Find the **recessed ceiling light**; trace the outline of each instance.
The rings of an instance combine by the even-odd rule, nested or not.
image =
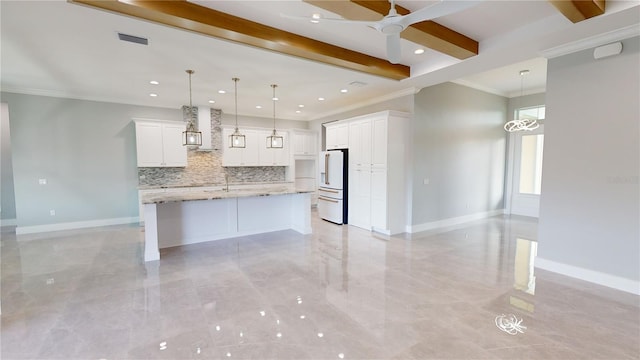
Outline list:
[[[341,89],[340,92],[342,93],[346,93],[349,91],[346,89]]]
[[[425,51],[424,49],[420,48],[415,50],[414,49],[414,54],[419,55],[424,53]]]
[[[304,108],[304,105],[303,104],[299,104],[298,107],[300,108]]]
[[[323,101],[326,99],[322,97],[319,97],[318,99],[319,101]]]
[[[211,104],[215,103],[215,100],[208,100],[208,103],[212,103]]]
[[[277,101],[280,99],[277,97],[273,97],[272,99],[273,101]]]
[[[220,94],[224,94],[227,92],[224,90],[218,90],[218,93]]]
[[[257,109],[261,109],[263,107],[261,105],[257,105],[255,106]]]
[[[155,93],[150,93],[149,96],[153,97],[157,97],[158,95]]]
[[[310,20],[311,23],[319,23],[321,18],[321,15],[317,13],[313,13]]]
[[[157,85],[160,83],[157,81],[153,80],[149,82],[149,83],[153,85]]]
[[[298,114],[302,112],[300,110],[296,110],[295,113],[299,113]]]

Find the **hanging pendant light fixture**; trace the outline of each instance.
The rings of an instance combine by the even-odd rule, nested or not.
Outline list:
[[[276,84],[272,84],[271,86],[273,90],[273,95],[272,99],[273,103],[273,131],[271,135],[267,137],[267,142],[266,144],[267,148],[283,148],[283,143],[284,141],[283,136],[279,136],[277,133],[275,123],[276,119],[275,114],[276,102],[278,99],[275,93]]]
[[[520,108],[517,109],[518,118],[508,122],[504,125],[504,129],[509,132],[526,131],[531,131],[538,128],[539,126],[537,119],[519,119],[520,115]],[[519,73],[521,77],[521,94],[519,100],[520,104],[523,94],[523,90],[524,76],[528,75],[530,70],[521,70]]]
[[[239,78],[231,78],[234,82],[235,90],[234,95],[235,93],[235,129],[234,133],[230,135],[229,140],[230,148],[245,148],[246,144],[245,135],[243,135],[239,132],[238,123],[238,119],[237,96],[237,83],[239,80]]]
[[[198,131],[195,127],[195,120],[193,116],[192,97],[191,81],[191,77],[194,72],[193,70],[186,70],[189,76],[189,120],[186,131],[185,130],[182,134],[183,141],[182,142],[184,146],[202,146],[202,133]]]

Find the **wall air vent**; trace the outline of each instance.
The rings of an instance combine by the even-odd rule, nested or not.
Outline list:
[[[146,38],[136,36],[122,33],[118,33],[118,36],[120,40],[144,45],[148,45],[148,39]]]

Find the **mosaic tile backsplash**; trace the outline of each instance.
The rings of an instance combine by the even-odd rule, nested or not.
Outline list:
[[[139,186],[166,186],[170,187],[191,186],[199,186],[225,184],[225,174],[231,183],[285,182],[285,167],[222,167],[222,136],[221,125],[222,111],[218,109],[211,109],[211,134],[213,147],[218,150],[206,151],[188,150],[188,166],[183,168],[169,168],[165,167],[147,168],[138,168]],[[183,115],[186,120],[189,116],[188,107],[184,106]],[[193,112],[197,115],[197,107]]]

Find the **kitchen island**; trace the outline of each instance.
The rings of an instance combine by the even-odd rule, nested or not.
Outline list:
[[[160,260],[159,249],[235,237],[288,229],[292,229],[302,234],[311,234],[311,212],[310,192],[297,190],[292,186],[284,185],[282,186],[264,186],[230,189],[221,187],[217,189],[201,189],[193,188],[175,191],[142,195],[140,200],[143,205],[145,234],[144,262]]]

